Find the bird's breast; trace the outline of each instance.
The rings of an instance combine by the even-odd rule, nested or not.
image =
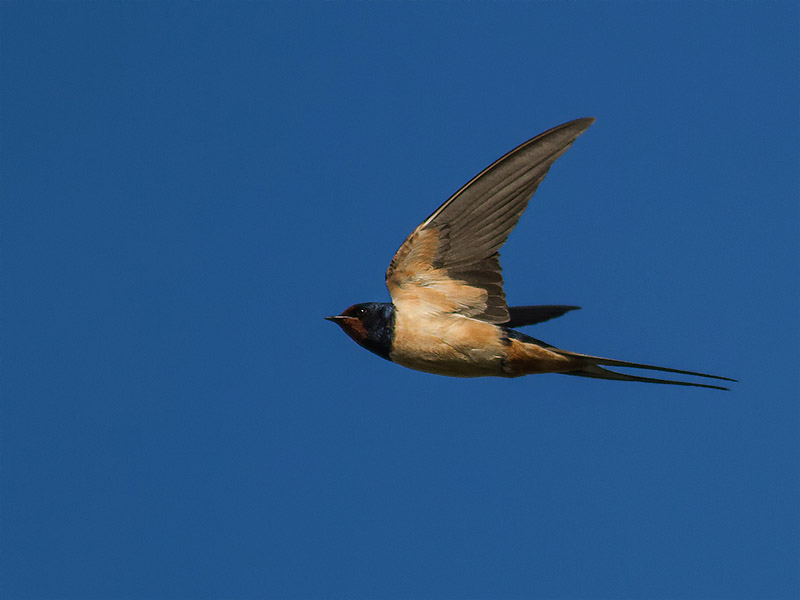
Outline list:
[[[502,340],[502,330],[493,324],[454,314],[430,314],[420,310],[397,310],[395,315],[394,336],[390,357],[392,361],[412,369],[443,375],[462,377],[473,377],[502,374],[505,346]]]

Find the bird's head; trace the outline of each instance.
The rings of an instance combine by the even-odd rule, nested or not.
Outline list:
[[[388,360],[394,333],[394,306],[390,303],[383,303],[371,302],[353,305],[338,315],[324,318],[339,325],[345,333],[361,346]]]

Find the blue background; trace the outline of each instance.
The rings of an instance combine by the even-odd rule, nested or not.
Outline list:
[[[800,309],[800,178],[800,10],[796,3],[90,3],[5,2],[2,6],[2,415],[1,596],[7,598],[790,598],[800,595]],[[556,124],[587,115],[599,120],[554,167],[502,253],[510,303],[567,303],[584,309],[526,331],[565,349],[732,376],[741,380],[730,393],[544,375],[518,379],[457,380],[408,371],[363,351],[323,318],[361,300],[388,300],[382,273],[405,236],[458,187],[508,149]]]

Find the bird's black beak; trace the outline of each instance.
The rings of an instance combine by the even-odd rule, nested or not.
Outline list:
[[[324,317],[325,320],[328,320],[332,322],[337,322],[349,318],[341,315],[335,315],[337,316],[332,316]]]

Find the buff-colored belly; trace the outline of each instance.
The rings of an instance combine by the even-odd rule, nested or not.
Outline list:
[[[427,318],[416,315],[409,317],[398,311],[396,315],[393,346],[390,356],[393,362],[412,369],[443,375],[462,377],[472,377],[502,375],[505,347],[501,339],[502,331],[495,325],[457,315],[439,315]]]

